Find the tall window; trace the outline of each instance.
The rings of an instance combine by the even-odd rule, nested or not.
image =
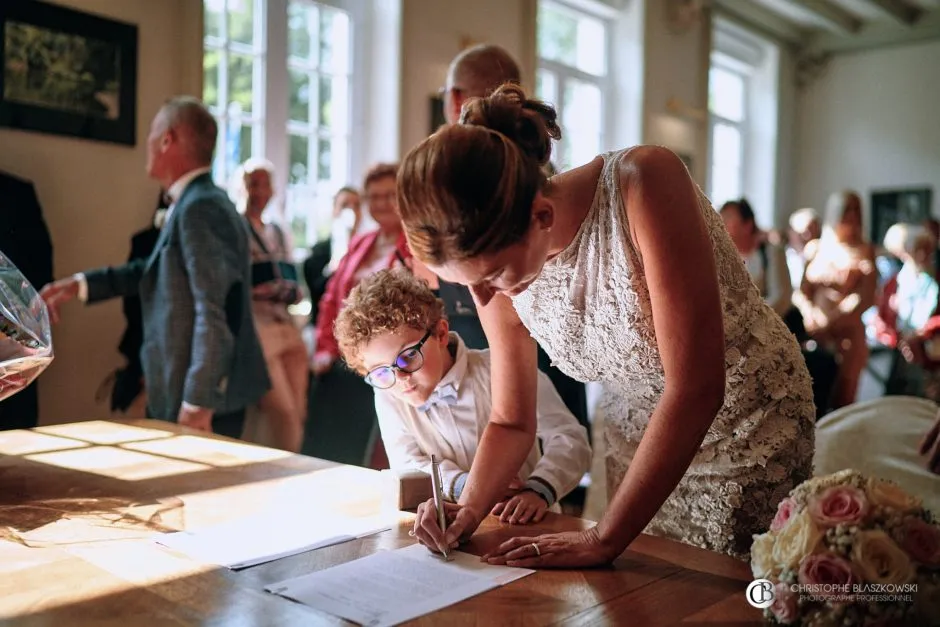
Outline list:
[[[717,206],[731,199],[741,198],[744,187],[745,137],[747,118],[747,76],[734,69],[732,64],[723,63],[721,55],[715,54],[709,74],[709,94],[711,165],[709,181],[709,195]]]
[[[554,104],[558,112],[563,135],[554,159],[556,167],[563,170],[589,161],[602,151],[605,144],[606,118],[604,103],[609,92],[609,70],[608,66],[609,24],[605,19],[557,0],[540,0],[537,25],[538,64],[536,94],[542,99]]]
[[[249,157],[264,157],[273,162],[286,189],[275,201],[280,207],[268,209],[268,215],[289,225],[297,258],[304,256],[314,241],[328,233],[331,214],[331,198],[337,189],[349,183],[350,163],[353,17],[349,9],[357,4],[352,0],[204,0],[205,20],[204,57],[204,100],[218,119],[220,132],[213,172],[218,184],[227,188],[238,165]]]
[[[217,182],[225,186],[238,164],[251,156],[261,154],[264,128],[264,102],[265,36],[262,17],[264,7],[263,0],[205,0],[204,74],[204,100],[219,122],[219,135],[213,172]]]

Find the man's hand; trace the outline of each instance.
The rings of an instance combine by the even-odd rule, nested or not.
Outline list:
[[[213,411],[212,409],[192,407],[185,404],[181,407],[178,417],[178,424],[194,429],[208,433],[212,433],[212,423]]]
[[[40,292],[40,296],[44,301],[47,307],[52,323],[58,323],[60,318],[59,313],[59,307],[64,304],[77,297],[79,292],[79,281],[74,277],[70,277],[45,285]]]

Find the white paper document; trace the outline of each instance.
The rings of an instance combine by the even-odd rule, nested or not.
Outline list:
[[[477,556],[457,551],[451,554],[452,560],[447,562],[433,555],[423,546],[417,544],[397,550],[384,551],[330,568],[269,585],[266,590],[336,616],[370,627],[391,626],[430,613],[531,574],[533,570],[491,565],[481,562]]]
[[[222,524],[191,532],[185,531],[162,535],[155,538],[157,543],[187,555],[194,559],[235,569],[245,568],[312,550],[349,541],[390,529],[391,525],[382,525],[374,519],[357,520],[353,519],[341,519],[313,522],[307,519],[256,517]]]

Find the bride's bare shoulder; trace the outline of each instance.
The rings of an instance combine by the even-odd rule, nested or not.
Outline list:
[[[642,179],[650,178],[654,179],[669,178],[678,176],[688,178],[688,171],[683,161],[671,150],[662,146],[650,145],[639,145],[623,151],[619,166],[621,178],[634,179],[638,177]]]

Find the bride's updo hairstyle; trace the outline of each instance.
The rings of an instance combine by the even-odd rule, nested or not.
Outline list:
[[[438,265],[500,251],[522,240],[530,226],[532,205],[536,194],[544,188],[547,180],[543,169],[551,155],[551,140],[562,137],[553,107],[541,101],[528,99],[523,89],[516,84],[505,84],[487,97],[470,100],[464,106],[459,124],[443,128],[412,149],[402,162],[398,180],[399,210],[411,250],[422,262]]]

